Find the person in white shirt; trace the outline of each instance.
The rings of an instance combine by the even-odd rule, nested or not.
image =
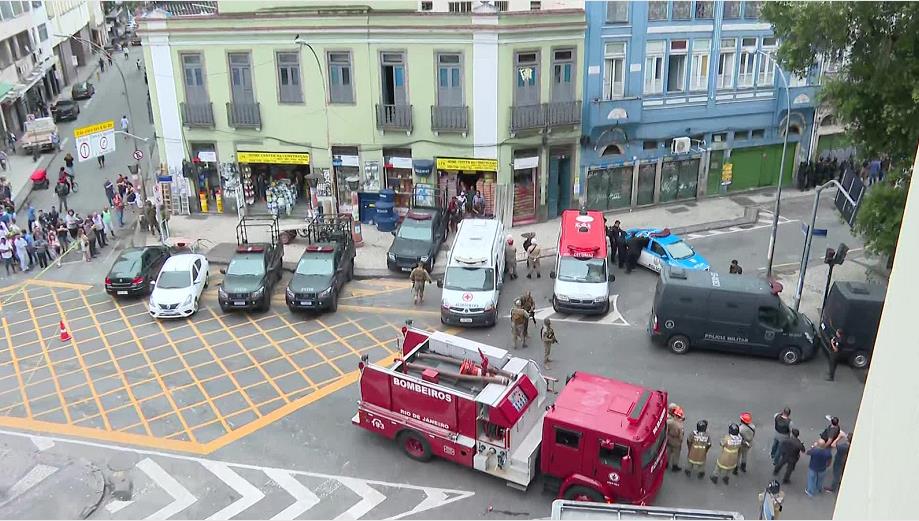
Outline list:
[[[5,266],[7,275],[10,275],[11,269],[15,274],[15,265],[13,261],[13,251],[10,243],[6,237],[0,237],[0,258]]]
[[[123,115],[120,121],[120,126],[121,130],[125,133],[124,137],[126,141],[130,138],[127,134],[129,131],[129,125],[130,123],[126,115]]]

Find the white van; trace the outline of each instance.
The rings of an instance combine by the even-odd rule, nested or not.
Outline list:
[[[438,280],[438,287],[442,288],[441,322],[445,324],[468,326],[484,325],[492,326],[496,323],[499,293],[503,283],[504,261],[504,227],[500,221],[491,219],[466,219],[461,222],[452,247],[443,279]]]

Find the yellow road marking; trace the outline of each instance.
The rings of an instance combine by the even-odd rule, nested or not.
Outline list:
[[[316,386],[315,382],[295,363],[285,350],[281,347],[277,341],[269,335],[265,333],[263,328],[247,314],[246,317],[249,322],[268,340],[269,344],[275,348],[278,352],[296,371],[298,368],[301,375],[312,387]]]
[[[318,353],[320,357],[336,371],[340,376],[346,374],[335,364],[331,363],[325,354],[321,349],[317,349],[315,345],[308,339],[308,335],[305,335],[298,331],[294,325],[285,317],[279,314],[278,316],[282,322],[286,324],[290,330],[294,332],[303,342],[317,353]],[[298,353],[302,351],[297,351]]]
[[[51,374],[56,391],[62,405],[64,405],[63,412],[67,423],[72,423],[72,419],[69,411],[66,405],[66,401],[62,392],[59,381],[57,379],[56,372],[49,354],[48,353],[47,345],[43,340],[41,343],[45,361]],[[31,303],[27,294],[28,293],[23,292],[24,298],[32,318],[35,329],[40,332],[40,326],[37,317],[32,309]],[[36,370],[39,368],[36,365]]]
[[[391,308],[382,306],[378,307],[354,305],[342,305],[344,304],[338,306],[338,310],[371,313],[381,313],[392,314],[411,315],[440,316],[440,312],[418,309]]]
[[[71,289],[83,292],[87,291],[93,287],[89,285],[56,281],[50,281],[39,279],[35,279],[33,278],[28,281],[27,285],[32,286],[40,286],[55,289]]]
[[[221,369],[225,372],[248,404],[250,408],[258,413],[257,409],[254,403],[252,402],[247,393],[242,392],[242,389],[234,374],[225,366],[222,359],[218,357],[213,349],[200,332],[193,321],[189,320],[188,323],[191,328]]]
[[[20,392],[22,397],[22,402],[27,417],[32,417],[31,409],[22,375],[10,334],[6,318],[2,316],[2,323],[7,341],[8,347],[18,383]],[[4,410],[4,415],[10,412],[15,405],[15,404],[5,411]]]

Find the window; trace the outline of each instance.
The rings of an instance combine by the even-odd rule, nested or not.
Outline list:
[[[738,0],[727,0],[724,2],[723,17],[725,19],[736,19],[740,18],[741,8],[741,2]]]
[[[697,91],[708,91],[709,64],[711,40],[707,39],[693,39],[692,70],[690,90]]]
[[[580,433],[560,428],[555,428],[555,438],[556,444],[561,445],[575,449],[579,449],[579,443],[581,435]]]
[[[530,10],[535,11],[541,10],[541,1],[531,1],[530,4]]]
[[[182,60],[186,102],[190,104],[197,104],[206,103],[209,101],[207,92],[204,83],[203,61],[201,54],[181,54],[181,60]]]
[[[539,58],[537,52],[520,52],[515,55],[515,74],[516,78],[515,85],[514,104],[518,106],[538,105],[540,101],[539,80]]]
[[[17,16],[21,14],[22,12],[22,5],[20,1],[11,1],[13,2],[6,1],[8,2],[3,2],[9,4],[12,6],[13,16]]]
[[[758,319],[761,325],[765,326],[772,329],[781,329],[781,316],[778,309],[769,307],[760,307],[758,310]]]
[[[0,15],[4,19],[8,19],[13,17],[11,2],[7,1],[0,1]]]
[[[674,1],[672,5],[672,12],[671,19],[676,20],[686,20],[691,19],[692,11],[692,1],[680,0],[678,1]]]
[[[501,12],[508,11],[508,0],[497,0],[493,3],[497,11]]]
[[[629,19],[629,1],[607,1],[607,22],[612,23],[628,23]]]
[[[644,94],[661,94],[663,89],[663,63],[664,41],[652,41],[646,43]]]
[[[746,0],[744,7],[744,19],[759,19],[761,14],[762,6],[762,2],[758,0]]]
[[[427,1],[422,1],[421,4],[421,10],[424,11],[432,11],[433,9],[433,1],[429,0]]]
[[[303,94],[301,84],[301,80],[299,60],[299,53],[295,52],[278,52],[276,55],[276,61],[278,77],[279,95],[279,103],[303,103]]]
[[[471,12],[472,8],[472,1],[449,1],[448,4],[448,9],[450,13],[467,13]]]
[[[625,63],[626,57],[626,42],[612,42],[605,45],[605,56],[603,82],[603,99],[608,100],[622,98],[624,94]]]
[[[648,2],[648,20],[652,21],[659,20],[667,20],[667,1],[657,1],[653,0]]]
[[[621,461],[623,457],[628,455],[629,451],[628,447],[614,443],[610,449],[602,446],[603,442],[601,440],[601,446],[599,450],[598,459],[602,465],[609,466],[617,468],[621,468]]]
[[[688,50],[688,40],[674,40],[670,42],[670,53],[668,57],[667,93],[681,92],[685,91],[686,62],[687,58],[686,54]]]
[[[777,46],[777,39],[774,37],[764,37],[762,40],[762,50],[769,56],[760,55],[761,63],[760,71],[757,81],[757,85],[762,86],[772,86],[774,82],[776,66],[773,59],[773,55]]]
[[[383,105],[408,105],[405,61],[405,57],[403,53],[397,52],[383,52],[381,55],[381,79],[382,95],[381,100]]]
[[[350,52],[328,52],[329,83],[330,85],[329,91],[330,103],[354,103],[354,94],[352,76],[351,57]]]
[[[47,40],[48,38],[48,33],[47,26],[46,24],[42,24],[38,26],[38,30],[39,40],[43,42]]]
[[[437,102],[438,106],[463,106],[462,73],[462,56],[459,54],[437,54],[437,61],[438,72],[437,81]]]
[[[735,142],[740,141],[745,141],[749,139],[749,131],[735,131],[734,134],[734,140]]]
[[[661,245],[656,242],[652,242],[650,245],[650,250],[656,255],[661,257],[665,257],[666,253],[664,249]]]
[[[255,104],[255,99],[251,73],[250,56],[248,53],[229,53],[231,89],[232,99],[234,103],[247,104]]]
[[[553,102],[562,102],[573,101],[575,98],[575,75],[574,50],[571,49],[553,50],[553,80],[551,93]]]
[[[751,139],[763,139],[765,134],[765,130],[763,129],[755,129],[751,131]]]
[[[713,133],[712,138],[713,138],[713,142],[719,142],[719,143],[727,141],[728,135],[725,131],[721,133]]]
[[[757,38],[742,38],[742,49],[738,71],[738,87],[743,88],[748,88],[753,86],[756,73],[756,50]]]
[[[721,48],[719,58],[718,69],[716,81],[716,88],[721,89],[729,89],[734,87],[734,72],[736,57],[736,49],[737,43],[735,38],[721,39]]]
[[[714,2],[710,0],[696,0],[695,9],[695,19],[714,19]]]
[[[647,141],[643,141],[642,146],[644,151],[645,150],[656,150],[658,145],[657,141],[649,140]]]

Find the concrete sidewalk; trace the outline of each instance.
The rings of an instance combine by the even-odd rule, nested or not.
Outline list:
[[[646,209],[606,212],[609,222],[619,219],[623,228],[668,227],[678,234],[756,223],[760,206],[774,201],[772,189],[726,197],[719,197],[658,206]],[[169,223],[171,236],[193,240],[206,238],[210,247],[207,252],[210,263],[227,264],[236,246],[235,229],[239,219],[234,214],[212,215],[195,214],[188,216],[173,216]],[[359,248],[355,264],[355,275],[360,278],[394,277],[403,278],[404,274],[389,271],[386,267],[386,255],[392,240],[391,233],[379,232],[374,226],[364,225],[362,230],[363,245]],[[545,222],[514,227],[508,231],[521,243],[523,232],[534,232],[545,257],[555,257],[559,231],[559,218]],[[292,270],[307,244],[300,238],[285,246],[285,267]],[[442,273],[449,247],[442,249],[435,263],[434,274]],[[301,224],[302,220],[282,218],[279,223],[281,229],[295,228]],[[155,244],[159,239],[148,233],[138,238],[137,243]],[[783,196],[783,200],[809,195],[789,190]],[[526,256],[519,250],[517,259],[522,262]]]

